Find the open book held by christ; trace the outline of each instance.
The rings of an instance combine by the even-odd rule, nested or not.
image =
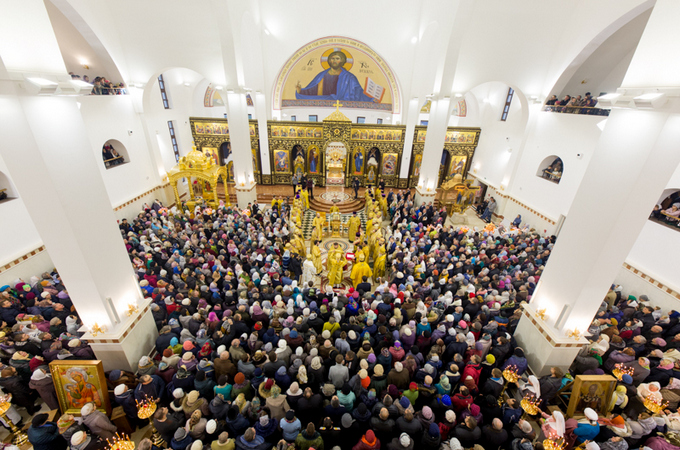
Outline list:
[[[385,88],[379,85],[372,80],[368,76],[365,81],[364,90],[364,94],[374,99],[375,102],[381,103],[383,97],[385,92]]]

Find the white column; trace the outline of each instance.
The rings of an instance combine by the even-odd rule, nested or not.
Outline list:
[[[77,311],[87,329],[96,323],[108,330],[93,340],[88,332],[84,337],[92,343],[97,357],[105,360],[105,367],[133,368],[141,356],[148,353],[153,346],[157,332],[148,307],[142,297],[118,228],[111,204],[98,167],[101,161],[97,161],[88,141],[83,122],[74,97],[17,97],[3,92],[0,96],[0,120],[4,124],[0,131],[0,142],[4,142],[0,151],[32,220],[41,237],[50,256],[61,276]],[[128,304],[137,305],[141,312],[130,317],[126,315]],[[134,332],[136,337],[133,344],[125,338]],[[138,330],[131,330],[136,322]]]
[[[572,204],[571,208],[527,312],[531,315],[538,309],[546,309],[546,321],[541,321],[543,329],[549,329],[557,343],[573,342],[565,334],[576,329],[583,334],[596,314],[601,302],[643,227],[655,203],[680,162],[680,115],[638,110],[613,110]],[[554,349],[537,350],[537,331],[529,319],[522,319],[517,331],[517,339],[526,348],[532,370],[540,375],[550,370],[545,365]],[[567,358],[562,365],[568,366],[571,360]]]
[[[672,17],[680,13],[678,2],[660,0],[655,6],[627,73],[621,93],[630,98],[648,92],[664,92],[670,97],[665,105],[657,105],[659,109],[636,109],[631,102],[625,101],[626,109],[612,109],[595,151],[574,199],[568,215],[533,298],[518,326],[516,336],[519,343],[524,346],[532,370],[539,375],[547,373],[551,364],[564,367],[569,365],[579,348],[564,335],[575,330],[584,332],[596,313],[608,289],[646,222],[653,207],[680,162],[680,102],[673,88],[680,85],[676,59],[662,57],[675,51],[680,34]],[[537,319],[535,311],[545,309],[546,320]]]
[[[419,181],[416,188],[415,203],[419,205],[427,202],[434,201],[438,179],[442,152],[444,145],[450,109],[450,97],[432,100],[426,139],[423,152],[423,156]]]
[[[264,175],[271,175],[270,155],[268,139],[267,120],[268,117],[267,110],[268,109],[265,96],[263,93],[255,93],[254,103],[256,111],[256,116],[258,124],[261,168],[261,173]]]
[[[409,101],[406,116],[406,126],[404,138],[404,147],[402,153],[402,163],[399,176],[402,178],[409,178],[409,172],[412,156],[413,144],[415,127],[418,123],[419,109],[419,99],[416,97]]]
[[[23,78],[39,76],[58,82],[61,89],[72,89],[43,0],[28,0],[20,2],[5,2],[0,17],[0,140],[0,152],[26,208],[50,256],[61,276],[77,311],[87,330],[95,323],[107,330],[95,338],[88,333],[83,336],[91,343],[97,357],[103,360],[106,371],[115,368],[134,369],[141,356],[151,352],[157,333],[148,305],[143,299],[122,240],[105,186],[100,174],[101,149],[92,149],[75,98],[67,96],[35,96],[38,88]],[[127,317],[128,303],[137,305],[139,312]]]
[[[254,178],[248,117],[247,112],[247,102],[245,92],[231,92],[227,91],[227,104],[229,129],[231,145],[233,154],[235,187],[237,196],[237,203],[239,208],[246,208],[249,202],[254,202],[257,197],[256,184]]]

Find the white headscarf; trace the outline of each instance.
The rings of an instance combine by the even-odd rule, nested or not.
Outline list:
[[[554,411],[551,418],[549,418],[547,422],[552,429],[560,437],[564,437],[565,429],[565,421],[564,417],[562,413],[558,411]]]
[[[528,378],[529,382],[529,386],[527,386],[527,389],[534,392],[537,399],[541,397],[540,383],[536,376],[532,375],[531,374]]]

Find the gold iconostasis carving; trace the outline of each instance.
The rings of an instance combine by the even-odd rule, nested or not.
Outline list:
[[[407,178],[399,177],[403,161],[405,126],[380,124],[354,124],[337,110],[323,122],[268,121],[267,128],[269,147],[270,175],[262,175],[259,130],[256,120],[250,122],[251,149],[255,181],[261,184],[290,184],[293,176],[304,173],[318,185],[339,184],[349,187],[356,176],[362,186],[383,180],[388,187],[397,188],[414,187],[418,182],[427,130],[427,126],[416,126],[414,134]],[[233,182],[233,159],[227,119],[191,117],[190,121],[192,133],[196,147],[219,165],[227,165],[228,181]],[[441,154],[439,185],[458,174],[465,178],[482,130],[478,128],[449,127]],[[342,146],[346,150],[340,176],[338,160],[329,166],[327,162],[327,151],[337,152]]]

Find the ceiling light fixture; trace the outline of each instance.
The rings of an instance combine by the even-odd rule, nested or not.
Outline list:
[[[597,97],[599,107],[605,108],[614,106],[621,95],[622,94],[616,93],[610,93],[612,94],[607,94]]]
[[[92,87],[93,85],[82,80],[70,80],[71,83],[76,86],[81,87]]]
[[[37,77],[28,77],[27,80],[39,86],[57,86],[58,84],[57,82],[43,78]]]
[[[415,35],[413,38],[412,36],[411,43],[413,44],[417,43],[418,39]]]
[[[657,92],[653,92],[640,95],[633,98],[633,101],[636,107],[640,109],[651,109],[658,108],[662,106],[667,102],[667,98],[665,93]]]

